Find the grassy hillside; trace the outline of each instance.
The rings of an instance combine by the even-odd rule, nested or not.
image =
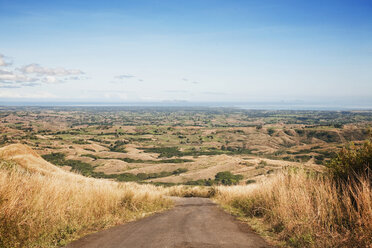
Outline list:
[[[230,212],[248,222],[254,229],[280,247],[309,247],[314,248],[353,247],[368,248],[372,247],[372,193],[371,182],[372,140],[368,140],[362,146],[349,145],[342,149],[328,165],[328,171],[320,172],[309,169],[290,167],[283,170],[264,181],[247,185],[199,187],[176,186],[168,189],[168,194],[178,196],[196,196],[212,198]]]
[[[372,194],[370,184],[367,180],[360,178],[361,182],[357,187],[350,184],[344,185],[345,189],[341,194],[332,181],[309,177],[304,171],[296,173],[286,173],[275,176],[269,182],[251,186],[217,187],[215,195],[215,200],[237,215],[248,218],[249,224],[257,224],[259,232],[263,229],[270,232],[279,240],[291,247],[372,247]]]
[[[0,247],[57,247],[65,244],[70,240],[75,239],[87,233],[130,220],[171,206],[171,202],[163,197],[163,193],[155,187],[150,185],[127,184],[105,180],[89,178],[65,171],[47,162],[29,148],[23,145],[18,144],[0,148]]]
[[[371,154],[372,146],[363,146],[363,142],[368,136],[368,129],[372,123],[372,111],[252,111],[236,109],[160,108],[0,108],[0,148],[1,167],[0,172],[0,218],[5,224],[0,231],[0,247],[35,247],[56,246],[85,233],[128,220],[143,214],[166,208],[170,204],[162,195],[214,197],[216,201],[235,213],[263,224],[285,244],[295,247],[329,247],[368,246],[372,235],[371,222],[371,183],[361,175],[353,176],[354,171],[366,171],[359,161],[366,159],[372,164]],[[368,147],[361,156],[355,156],[357,147]],[[353,150],[342,149],[343,144],[354,141]],[[327,163],[333,170],[330,177],[324,175]],[[148,184],[174,187],[155,187]],[[28,144],[5,146],[13,143]],[[224,187],[219,184],[238,186]]]
[[[267,228],[286,244],[292,247],[372,247],[372,194],[371,181],[372,141],[368,140],[360,147],[352,145],[341,150],[336,157],[328,165],[328,173],[314,173],[314,171],[294,169],[284,171],[265,182],[251,186],[219,187],[214,189],[215,199],[229,210],[249,219],[251,223],[256,222],[265,224]]]
[[[152,182],[156,184],[199,184],[214,178],[217,173],[227,171],[244,177],[239,183],[265,180],[268,175],[274,174],[284,166],[305,166],[311,168],[320,169],[335,155],[341,144],[349,141],[360,142],[368,136],[366,130],[372,123],[372,111],[276,111],[215,108],[132,108],[128,107],[108,108],[73,107],[53,108],[0,108],[0,146],[15,143],[23,143],[31,147],[51,163],[90,177],[115,179],[121,181]]]

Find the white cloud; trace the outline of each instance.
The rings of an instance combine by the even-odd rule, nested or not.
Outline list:
[[[33,79],[28,77],[24,75],[8,74],[4,74],[0,75],[0,81],[5,82],[29,82],[34,81]]]
[[[31,64],[18,68],[18,70],[26,74],[36,74],[41,75],[60,76],[79,75],[81,75],[85,73],[80,70],[75,69],[55,68],[51,68],[43,67],[38,64]]]
[[[65,79],[66,80],[78,80],[87,79],[87,77],[73,76],[71,76]]]
[[[41,80],[44,82],[49,83],[56,83],[60,82],[56,77],[52,76],[47,76]]]
[[[0,53],[0,66],[5,66],[6,64],[4,60],[2,55]]]
[[[48,84],[61,83],[70,80],[80,80],[88,78],[82,75],[86,74],[80,70],[75,69],[55,68],[49,68],[40,66],[39,64],[33,63],[19,68],[10,70],[8,69],[0,69],[0,88],[18,88],[26,86],[36,86],[42,84]],[[5,56],[0,53],[0,66],[11,65],[8,63],[4,60]]]
[[[30,82],[34,82],[38,80],[35,78],[29,77],[25,75],[21,74],[15,74],[15,73],[10,71],[0,70],[0,83],[17,83]]]
[[[12,88],[21,88],[21,86],[17,85],[12,85],[0,84],[0,88],[7,88],[11,89]]]
[[[10,62],[6,62],[5,60],[5,56],[2,54],[0,54],[0,66],[7,66],[12,64]]]

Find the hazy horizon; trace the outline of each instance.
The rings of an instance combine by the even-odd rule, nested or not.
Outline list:
[[[181,101],[160,101],[154,102],[150,101],[130,102],[111,102],[77,101],[73,102],[67,101],[52,102],[48,101],[8,101],[6,102],[0,101],[0,108],[3,107],[145,107],[143,108],[152,107],[177,107],[184,108],[202,107],[213,108],[233,108],[251,110],[312,110],[316,111],[319,110],[324,111],[357,110],[366,111],[364,110],[372,111],[372,104],[367,104],[363,105],[359,104],[348,104],[336,102],[305,102],[301,101],[287,102],[283,101],[279,102],[203,102]]]

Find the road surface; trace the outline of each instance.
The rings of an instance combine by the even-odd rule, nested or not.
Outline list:
[[[96,233],[86,236],[68,245],[66,248],[244,248],[272,248],[258,235],[252,232],[247,225],[236,220],[230,215],[217,207],[211,200],[204,198],[177,198],[175,208],[143,219],[118,226]]]

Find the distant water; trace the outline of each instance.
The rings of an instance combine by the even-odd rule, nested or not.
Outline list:
[[[325,111],[329,110],[330,111],[351,110],[372,110],[372,107],[358,106],[345,106],[333,105],[311,104],[300,104],[302,105],[296,104],[245,104],[241,105],[235,105],[234,107],[240,108],[243,109],[264,110],[314,110]]]
[[[360,105],[351,103],[347,104],[333,103],[313,103],[291,102],[215,102],[198,102],[176,101],[166,101],[162,102],[0,102],[0,106],[12,106],[16,107],[19,106],[62,107],[121,107],[119,106],[128,107],[133,107],[137,106],[144,107],[222,107],[257,110],[336,110],[372,110],[372,104],[360,104]]]

